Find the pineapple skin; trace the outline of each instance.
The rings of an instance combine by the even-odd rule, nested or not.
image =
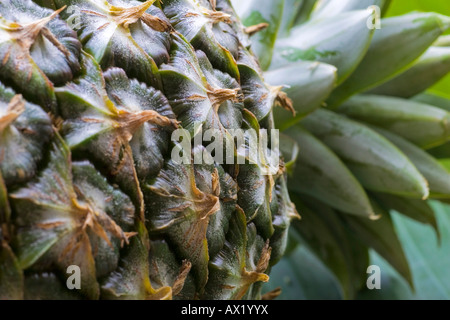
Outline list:
[[[280,102],[280,90],[265,83],[261,70],[249,44],[249,38],[228,0],[102,1],[13,0],[0,3],[1,21],[0,74],[0,299],[261,299],[261,285],[269,279],[267,274],[284,253],[290,220],[299,216],[289,198],[282,158],[275,173],[267,175],[261,162],[242,164],[221,164],[213,161],[199,164],[179,164],[171,159],[171,151],[179,143],[170,139],[174,130],[184,128],[194,141],[200,124],[202,130],[214,129],[224,144],[232,140],[231,130],[275,130],[271,109]],[[206,143],[193,145],[190,157],[212,158]],[[81,271],[79,282],[71,282],[73,265]],[[235,160],[242,155],[234,149]]]

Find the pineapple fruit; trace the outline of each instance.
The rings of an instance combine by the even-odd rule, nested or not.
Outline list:
[[[289,199],[283,162],[269,175],[263,171],[265,163],[252,161],[236,147],[232,150],[231,158],[244,157],[244,164],[217,162],[207,147],[195,142],[195,137],[210,128],[219,133],[218,140],[234,141],[230,130],[274,130],[272,108],[277,104],[290,108],[289,101],[279,88],[265,84],[258,62],[250,50],[249,31],[244,29],[228,1],[185,0],[163,1],[88,0],[55,1],[1,0],[0,143],[0,214],[0,299],[259,299],[262,283],[268,281],[268,270],[283,256],[290,220],[299,216]],[[183,155],[189,159],[201,155],[207,160],[201,163],[177,163],[171,156],[181,142],[172,140],[173,131],[183,128],[192,138],[192,153]],[[81,278],[77,290],[69,290],[66,284],[67,272],[79,267]],[[279,158],[279,151],[273,146],[265,146],[274,154]]]
[[[411,275],[388,212],[393,209],[436,228],[434,214],[424,199],[431,198],[446,201],[450,196],[450,175],[435,158],[447,153],[449,100],[424,92],[450,71],[448,40],[441,35],[450,25],[449,17],[431,13],[417,13],[381,20],[380,31],[375,20],[387,10],[388,0],[302,0],[167,0],[163,1],[87,0],[0,0],[0,299],[259,299],[271,267],[282,258],[287,245],[289,224],[294,220],[290,241],[306,244],[335,272],[348,299],[361,287],[368,261],[368,248],[376,249],[410,282]],[[282,128],[280,151],[270,144],[263,153],[276,153],[280,160],[276,171],[265,175],[266,161],[254,161],[237,145],[231,158],[244,158],[246,164],[218,164],[207,145],[197,144],[195,137],[210,129],[216,130],[223,145],[234,141],[231,131],[239,129],[259,131]],[[171,155],[184,141],[173,141],[172,134],[179,129],[187,130],[191,149],[187,159],[203,156],[203,163],[178,164]],[[66,283],[70,266],[81,268],[80,290],[68,290]],[[297,207],[303,218],[298,220]]]

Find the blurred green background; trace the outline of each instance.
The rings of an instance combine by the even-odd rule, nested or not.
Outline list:
[[[381,290],[372,290],[364,289],[358,293],[356,299],[429,299],[450,300],[450,205],[430,201],[431,205],[435,211],[439,226],[440,240],[432,227],[417,222],[397,213],[393,213],[393,221],[411,268],[413,276],[414,288],[410,288],[406,281],[385,261],[376,252],[371,252],[371,263],[380,266],[382,271],[381,282]],[[342,299],[342,292],[334,275],[304,246],[297,246],[271,271],[271,281],[265,286],[265,291],[273,290],[278,287],[282,287],[282,293],[279,299]],[[450,0],[393,0],[386,16],[394,16],[413,11],[433,11],[450,16]],[[433,87],[431,91],[450,98],[450,74]]]

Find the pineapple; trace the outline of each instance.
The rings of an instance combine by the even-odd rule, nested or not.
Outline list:
[[[381,31],[373,20],[386,11],[390,1],[378,0],[365,1],[309,0],[146,0],[0,0],[0,286],[0,299],[260,299],[271,268],[284,256],[289,241],[308,245],[336,274],[348,299],[354,297],[366,274],[369,247],[376,249],[411,283],[411,274],[391,221],[389,210],[395,210],[436,228],[436,220],[425,199],[450,199],[450,175],[432,155],[445,154],[450,134],[448,101],[424,91],[450,71],[448,39],[442,35],[450,26],[450,18],[432,13],[417,13],[381,20]],[[237,141],[233,131],[257,132],[257,140],[274,128],[282,129],[280,146],[266,145],[259,160]],[[223,146],[234,145],[230,162],[220,162],[208,143],[199,139],[211,129],[218,133],[213,142]],[[66,280],[74,267],[81,270],[80,282],[73,291]],[[188,162],[182,164],[174,158],[174,152]],[[274,298],[278,292],[269,292],[264,298]],[[173,138],[180,129],[184,133],[180,139]]]
[[[0,119],[0,200],[0,299],[260,299],[262,282],[267,282],[269,269],[282,257],[285,250],[290,220],[299,216],[289,198],[283,161],[274,145],[264,146],[263,154],[276,154],[278,166],[269,175],[264,169],[270,165],[269,160],[255,161],[238,145],[232,150],[231,163],[221,164],[206,144],[197,143],[196,137],[211,129],[218,133],[217,139],[224,143],[233,142],[232,130],[253,130],[261,135],[263,130],[275,129],[272,110],[277,103],[289,109],[289,100],[281,91],[281,87],[272,87],[265,82],[257,61],[250,48],[248,30],[244,29],[228,1],[185,0],[163,1],[86,0],[52,1],[0,1],[1,26]],[[195,159],[201,154],[203,162],[178,163],[171,155],[184,141],[173,139],[173,134],[180,128],[191,137],[187,142],[193,148],[184,157]],[[77,268],[81,271],[79,284],[73,283],[70,291],[66,278]]]

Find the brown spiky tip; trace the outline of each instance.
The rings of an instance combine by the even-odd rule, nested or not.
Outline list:
[[[11,33],[11,37],[16,40],[25,52],[29,52],[30,48],[34,43],[38,35],[41,34],[46,38],[60,51],[67,57],[70,53],[68,51],[51,32],[46,26],[49,22],[59,15],[67,6],[63,6],[63,7],[55,11],[50,15],[37,21],[28,24],[22,25],[15,23],[11,23],[7,29]]]
[[[202,14],[210,19],[213,24],[214,24],[222,22],[229,24],[233,24],[232,23],[231,15],[220,11],[216,11],[215,8],[215,1],[212,1],[211,4],[212,10],[202,7],[200,8],[201,14]],[[195,12],[189,12],[184,16],[186,17],[199,16],[199,14]]]
[[[1,133],[25,111],[25,102],[22,97],[22,95],[18,94],[13,97],[8,105],[7,110],[6,108],[6,113],[2,115],[0,113],[0,133]]]
[[[109,11],[110,15],[114,17],[116,23],[126,28],[130,25],[135,23],[140,20],[146,24],[151,28],[157,31],[163,32],[170,31],[172,28],[170,24],[163,20],[155,16],[145,13],[156,0],[150,0],[143,3],[143,4],[128,8],[114,6],[110,6]]]
[[[294,203],[291,202],[289,205],[290,207],[290,209],[288,213],[288,218],[289,216],[290,220],[301,220],[302,218],[300,214],[298,212]]]
[[[283,87],[284,86],[274,86],[276,87],[269,86],[270,89],[272,93],[275,97],[275,104],[292,113],[294,117],[296,116],[296,112],[294,108],[293,102],[288,96],[285,92],[282,91]]]
[[[210,216],[221,210],[220,209],[220,203],[219,196],[220,192],[219,177],[217,169],[216,168],[212,174],[212,194],[202,192],[196,185],[194,180],[191,181],[192,192],[194,196],[193,201],[197,212],[198,220],[208,223]]]
[[[269,27],[269,24],[267,23],[262,23],[255,25],[244,28],[244,32],[250,36],[252,36],[257,33]]]
[[[262,250],[260,258],[254,271],[250,271],[244,270],[242,275],[243,281],[249,284],[252,284],[259,281],[266,282],[269,280],[269,276],[264,273],[267,269],[270,261],[271,251],[272,250],[269,244],[269,240],[267,240]]]
[[[72,206],[76,214],[79,218],[79,233],[87,234],[87,229],[88,229],[102,239],[112,248],[113,248],[112,244],[107,234],[107,230],[112,236],[120,240],[122,248],[124,244],[129,244],[129,239],[137,234],[135,233],[126,233],[104,212],[95,210],[93,206],[88,202],[81,203],[73,197],[72,202]]]
[[[208,97],[214,107],[218,107],[219,106],[224,102],[229,100],[235,102],[239,102],[239,96],[240,98],[239,92],[239,88],[234,89],[220,88],[215,88],[209,87],[208,90]]]
[[[175,296],[179,294],[182,290],[184,286],[187,277],[192,267],[192,263],[186,260],[183,260],[179,273],[173,284],[172,288],[172,292],[173,296]]]
[[[269,244],[269,240],[267,240],[262,250],[260,258],[255,269],[256,270],[248,271],[244,268],[241,274],[241,280],[243,285],[241,289],[237,292],[233,299],[240,300],[244,296],[248,289],[253,283],[258,282],[269,282],[269,276],[263,272],[266,271],[270,261],[271,251],[272,250]],[[242,208],[237,207],[238,210]]]
[[[64,123],[64,119],[62,117],[52,114],[54,113],[49,112],[47,113],[51,121],[54,131],[57,132],[61,131],[62,128]]]
[[[135,131],[140,128],[144,123],[149,122],[156,125],[164,127],[171,127],[175,129],[179,128],[179,123],[177,120],[171,119],[161,115],[157,112],[153,110],[145,110],[137,112],[130,112],[123,110],[121,110],[118,115],[118,122],[121,129],[126,133],[128,141],[130,141]]]
[[[214,11],[209,11],[208,15],[214,25],[215,24],[221,22],[227,23],[228,24],[232,24],[231,15],[225,13],[220,11],[218,11],[212,10]]]

